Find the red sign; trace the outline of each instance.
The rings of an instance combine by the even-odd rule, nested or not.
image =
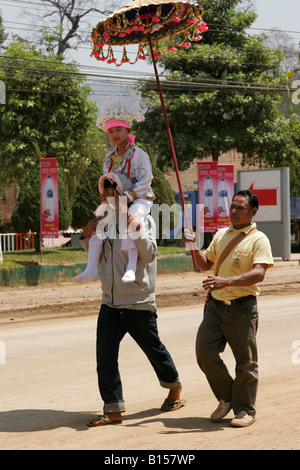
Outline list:
[[[40,161],[40,177],[41,199],[41,238],[57,238],[59,235],[59,225],[58,194],[57,173],[56,158],[42,158]]]
[[[259,205],[262,206],[276,206],[277,204],[277,188],[256,189],[256,187],[254,190],[254,184],[253,182],[249,188],[250,192],[251,191],[256,195],[259,201]]]

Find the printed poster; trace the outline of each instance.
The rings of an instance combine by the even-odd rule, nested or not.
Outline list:
[[[59,235],[59,215],[58,192],[57,173],[56,158],[42,158],[40,161],[40,178],[41,200],[41,238],[57,238]]]
[[[206,162],[198,162],[198,190],[199,204],[202,204],[204,207],[204,232],[211,232],[215,233],[218,228],[218,200],[217,196],[218,192],[218,184],[217,177],[218,179],[217,166],[218,166],[217,162],[210,161]]]
[[[218,164],[217,170],[218,192],[218,216],[217,221],[218,225],[218,229],[230,226],[230,210],[231,202],[234,192],[234,164],[223,164],[225,165]]]

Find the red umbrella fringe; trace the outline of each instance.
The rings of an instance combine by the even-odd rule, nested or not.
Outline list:
[[[137,11],[135,18],[129,21],[125,14],[110,18],[106,21],[98,24],[91,34],[94,44],[92,54],[98,61],[105,61],[110,64],[113,63],[118,67],[125,63],[135,64],[139,60],[144,60],[148,57],[143,48],[142,42],[139,36],[144,35],[148,31],[153,33],[152,27],[157,28],[155,32],[154,53],[156,58],[161,56],[163,52],[172,51],[176,51],[178,47],[191,47],[191,41],[196,42],[202,39],[201,32],[207,32],[208,28],[201,16],[203,10],[195,5],[191,6],[186,10],[182,11],[183,5],[185,9],[187,4],[179,4],[163,16],[161,6],[157,7],[155,13],[148,13],[140,15]],[[126,48],[123,48],[123,55],[119,64],[114,56],[112,45],[122,44],[122,42],[128,44],[138,43],[140,42],[136,58],[132,63],[128,58]],[[159,45],[159,41],[167,37],[170,37],[169,45],[164,51],[160,50]],[[185,30],[184,40],[180,43],[176,42],[174,36]],[[103,48],[107,45],[109,48],[105,56]],[[163,21],[165,26],[159,28],[159,23]],[[174,35],[174,28],[176,31]]]

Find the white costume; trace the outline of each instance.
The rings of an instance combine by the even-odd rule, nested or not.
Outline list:
[[[140,217],[142,222],[144,217],[149,214],[155,197],[151,188],[152,174],[152,166],[148,154],[134,144],[134,137],[129,135],[129,142],[125,150],[121,156],[117,155],[116,149],[106,155],[103,170],[103,177],[99,179],[99,188],[101,193],[101,179],[103,178],[127,181],[127,188],[120,183],[118,192],[128,197],[130,204],[128,210],[128,216]],[[140,121],[144,119],[144,110],[142,110],[140,100],[142,99],[140,94],[132,96],[132,92],[129,97],[121,100],[116,97],[112,97],[103,107],[102,112],[99,116],[97,122],[97,126],[107,131],[110,127],[117,126],[121,126],[131,129],[131,123],[133,119]],[[100,253],[102,249],[102,242],[100,232],[104,229],[103,225],[91,239],[89,245],[88,265],[85,271],[72,280],[81,281],[96,280],[98,276],[97,266]],[[135,282],[136,263],[138,256],[138,251],[134,241],[130,235],[130,227],[124,230],[122,237],[122,249],[128,251],[128,262],[127,269],[122,279],[123,282]],[[90,254],[91,248],[97,245],[98,250],[94,255]],[[102,205],[100,205],[95,213],[97,215],[102,215]],[[128,181],[132,181],[132,187],[128,188]],[[91,258],[97,259],[97,264]]]
[[[73,278],[74,281],[96,281],[98,278],[98,263],[102,250],[103,241],[107,236],[111,238],[115,237],[116,217],[116,204],[120,203],[119,208],[123,212],[127,220],[127,206],[122,205],[122,201],[114,197],[107,197],[105,202],[104,202],[99,205],[94,213],[96,217],[102,217],[102,219],[98,222],[96,232],[89,240],[88,261],[86,269],[80,274]],[[104,194],[104,188],[105,180],[109,180],[111,184],[115,183],[115,188],[121,197],[123,194],[123,189],[128,190],[132,188],[132,181],[122,174],[117,175],[113,173],[108,173],[100,177],[98,186],[101,194]],[[133,269],[135,273],[136,260],[129,259],[127,271]],[[105,227],[107,227],[107,232],[104,231]],[[124,280],[125,283],[126,278]]]

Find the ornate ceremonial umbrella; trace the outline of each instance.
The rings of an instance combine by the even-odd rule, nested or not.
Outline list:
[[[201,33],[207,31],[208,27],[202,20],[202,9],[199,5],[183,0],[134,0],[129,4],[119,9],[98,24],[92,31],[91,36],[94,44],[92,55],[98,60],[119,66],[125,63],[134,63],[138,60],[145,60],[147,57],[142,44],[149,44],[158,90],[167,131],[183,209],[187,226],[189,226],[185,203],[174,146],[165,106],[155,59],[164,52],[174,51],[179,47],[189,47],[192,41],[198,41],[202,39]],[[128,59],[125,45],[134,44],[139,44],[136,60],[132,62]],[[119,64],[114,57],[113,46],[120,46],[124,45],[122,58]],[[163,51],[159,47],[159,41],[169,37],[169,46]],[[185,31],[184,38],[181,42],[177,42],[175,36]],[[109,46],[105,55],[104,50],[105,46]],[[194,253],[192,252],[194,264],[195,265]]]

